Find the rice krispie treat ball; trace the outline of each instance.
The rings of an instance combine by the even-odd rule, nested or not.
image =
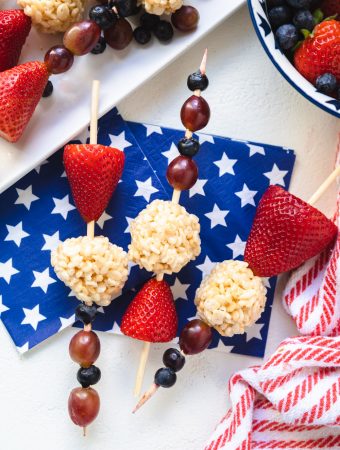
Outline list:
[[[25,14],[31,17],[33,25],[40,31],[46,33],[51,33],[64,32],[74,23],[80,21],[83,17],[85,0],[17,0],[18,5],[23,8]]]
[[[223,336],[231,336],[244,333],[246,329],[255,323],[263,312],[266,300],[266,289],[261,278],[254,275],[246,262],[234,260],[227,260],[216,265],[209,275],[205,277],[196,293],[195,302],[200,317],[208,324],[213,327]]]
[[[114,298],[119,294],[125,283],[128,277],[128,259],[127,254],[122,248],[110,243],[107,237],[99,236],[92,238],[85,236],[68,239],[59,245],[51,254],[51,263],[58,278],[64,282],[74,293],[78,299],[84,302],[88,305],[92,305],[93,302],[100,306],[108,306]]]
[[[174,12],[180,8],[183,4],[183,0],[139,0],[139,5],[143,5],[147,13],[158,15],[166,14],[170,14]]]
[[[169,274],[178,272],[190,261],[195,259],[200,253],[200,236],[199,238],[200,226],[198,217],[187,212],[184,207],[174,202],[161,200],[155,200],[142,210],[130,226],[131,240],[129,247],[129,258],[141,267],[156,274]]]

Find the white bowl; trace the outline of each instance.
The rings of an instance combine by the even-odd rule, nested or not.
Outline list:
[[[340,119],[340,101],[318,92],[315,87],[300,74],[282,52],[275,42],[275,38],[266,14],[266,0],[247,0],[250,13],[253,24],[258,37],[262,45],[270,59],[279,71],[292,86],[306,98],[319,107]]]

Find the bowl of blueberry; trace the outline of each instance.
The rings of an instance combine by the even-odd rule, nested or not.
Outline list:
[[[253,25],[260,41],[271,61],[292,86],[311,102],[333,115],[340,118],[340,0],[247,0]]]

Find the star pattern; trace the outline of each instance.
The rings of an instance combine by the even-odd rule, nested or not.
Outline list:
[[[251,327],[247,329],[246,336],[246,341],[248,342],[253,339],[262,340],[261,332],[262,328],[263,330],[264,324],[260,323],[256,323],[251,326]]]
[[[269,184],[272,185],[278,185],[285,186],[284,176],[285,177],[289,171],[285,170],[280,170],[278,166],[274,163],[272,170],[263,174],[265,177],[269,179]]]
[[[247,205],[249,204],[250,205],[255,206],[255,202],[254,198],[258,191],[252,190],[251,191],[245,183],[243,184],[243,188],[241,191],[235,192],[235,195],[239,197],[241,200],[241,206],[242,208]]]
[[[63,176],[62,149],[50,157],[39,173],[34,170],[0,196],[0,235],[2,239],[0,259],[0,312],[2,321],[12,337],[19,352],[25,352],[73,322],[75,309],[79,302],[70,290],[57,277],[51,265],[51,250],[68,238],[84,235],[86,227],[74,205],[67,179]],[[193,299],[203,276],[209,274],[216,263],[234,256],[241,259],[244,248],[244,240],[250,229],[256,205],[269,184],[268,173],[276,166],[281,171],[287,171],[283,178],[287,189],[294,160],[293,152],[271,146],[198,133],[195,137],[200,140],[201,150],[195,157],[200,176],[193,188],[182,193],[179,203],[191,214],[195,214],[200,221],[201,254],[178,273],[167,277],[175,298],[179,321],[179,331],[197,312]],[[157,198],[171,200],[172,190],[165,177],[168,162],[179,155],[175,144],[183,137],[183,131],[132,123],[126,124],[114,109],[99,120],[98,142],[120,148],[125,151],[125,170],[112,199],[96,228],[96,234],[107,236],[111,242],[127,250],[130,242],[129,228],[132,221],[147,204]],[[267,306],[259,321],[260,325],[249,333],[222,339],[215,331],[211,346],[222,351],[263,357],[276,278],[269,281]],[[108,307],[99,308],[93,329],[119,334],[121,319],[128,304],[151,274],[129,262],[130,275],[122,292]],[[242,198],[237,193],[243,194],[249,208],[242,206]],[[88,137],[88,129],[81,134],[84,142]],[[244,196],[244,184],[250,192],[249,197]],[[260,326],[262,339],[257,338]]]

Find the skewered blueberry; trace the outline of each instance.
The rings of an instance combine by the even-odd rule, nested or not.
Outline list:
[[[198,153],[200,146],[199,142],[196,139],[192,138],[183,138],[178,142],[177,146],[179,151],[181,155],[191,157],[195,156]]]
[[[140,18],[140,25],[144,28],[152,31],[153,30],[154,30],[160,20],[160,17],[156,15],[147,13],[143,13]]]
[[[296,9],[302,9],[309,8],[311,4],[311,0],[286,0],[287,3],[292,7]]]
[[[163,357],[163,362],[165,366],[171,369],[175,372],[176,372],[180,371],[183,367],[185,363],[185,358],[178,350],[173,348],[169,348],[164,352]]]
[[[174,34],[172,25],[168,22],[163,20],[160,20],[156,26],[154,32],[156,37],[162,42],[167,42],[171,40]]]
[[[49,79],[48,81],[42,95],[42,97],[48,97],[52,94],[53,90],[53,85],[51,81]]]
[[[109,28],[114,25],[117,20],[117,16],[114,13],[108,6],[102,5],[96,5],[91,8],[89,12],[89,16],[91,20],[95,21],[100,28],[104,30]]]
[[[284,5],[282,6],[275,7],[271,9],[270,10],[268,14],[268,15],[270,23],[271,24],[273,28],[277,28],[282,25],[285,24],[289,23],[291,21],[292,15],[290,8]]]
[[[291,24],[284,24],[286,25],[281,25],[277,30],[275,34],[277,39],[280,46],[283,50],[287,50],[292,48],[297,44],[298,40],[298,32],[295,26]]]
[[[140,8],[137,4],[137,0],[117,0],[114,2],[114,6],[116,7],[120,17],[126,17],[137,14],[139,12]]]
[[[335,76],[329,73],[325,73],[325,74],[319,76],[316,80],[316,86],[317,90],[327,95],[329,95],[333,93],[336,89],[337,85],[337,81]]]
[[[293,24],[299,29],[308,29],[306,30],[312,31],[315,25],[314,19],[312,13],[308,10],[301,10],[297,11],[293,18]]]
[[[151,31],[141,26],[135,29],[133,33],[135,39],[139,44],[144,45],[146,44],[150,41],[151,37]]]
[[[76,309],[75,312],[76,318],[77,320],[81,320],[84,324],[88,324],[92,322],[94,320],[97,313],[97,309],[95,305],[90,306],[83,304],[79,304]]]
[[[154,381],[156,385],[166,388],[172,387],[176,382],[177,378],[176,374],[172,369],[168,368],[161,368],[156,372],[155,376]]]
[[[192,91],[194,91],[198,89],[202,91],[203,91],[208,87],[209,83],[209,81],[206,75],[201,73],[202,72],[199,71],[195,72],[188,76],[187,83],[188,88]]]
[[[91,51],[91,53],[96,55],[104,52],[106,48],[106,42],[104,38],[104,37],[101,36],[99,39],[98,43],[95,46]]]
[[[77,373],[77,378],[78,382],[82,385],[83,388],[86,388],[97,383],[98,383],[101,377],[101,372],[99,368],[94,365],[89,366],[91,367],[85,368],[80,368]]]

